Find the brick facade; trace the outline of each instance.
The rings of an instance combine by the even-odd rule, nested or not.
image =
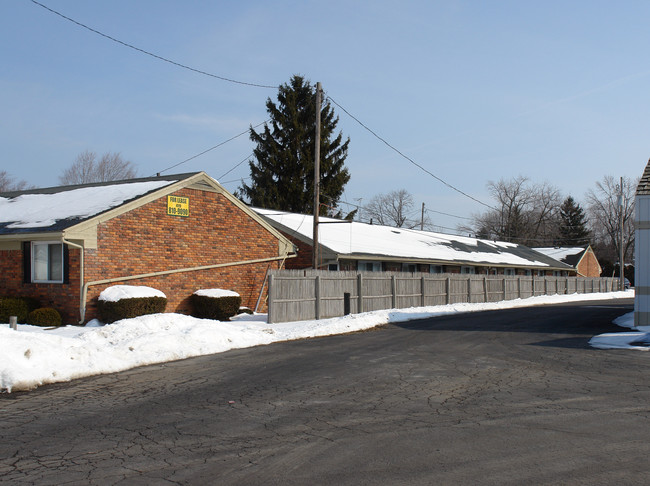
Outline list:
[[[85,282],[163,271],[275,257],[279,255],[279,239],[223,195],[215,192],[184,188],[171,195],[189,198],[189,217],[167,216],[167,197],[165,196],[99,224],[97,230],[97,248],[84,250]],[[109,285],[125,284],[150,286],[164,292],[168,298],[167,312],[190,313],[189,298],[196,289],[221,288],[237,291],[241,296],[243,305],[254,309],[268,268],[279,268],[280,262],[265,262],[152,277],[89,287],[85,321],[97,317],[97,298],[100,292]],[[22,250],[0,250],[0,270],[5,277],[0,289],[0,295],[37,297],[43,306],[51,306],[60,311],[66,324],[79,321],[80,285],[80,250],[69,247],[69,284],[36,284],[23,282]],[[265,311],[265,297],[261,302]]]
[[[601,268],[595,255],[590,246],[580,261],[577,266],[577,270],[579,274],[588,277],[600,277],[601,273]]]

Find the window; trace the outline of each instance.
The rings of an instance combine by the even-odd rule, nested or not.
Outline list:
[[[443,269],[442,265],[430,265],[429,269],[429,273],[434,274],[439,274],[443,273]]]
[[[406,272],[415,273],[417,272],[417,266],[416,264],[404,263],[402,265],[402,272]]]
[[[507,276],[514,276],[516,275],[515,270],[514,268],[505,268],[504,271],[504,275]]]
[[[38,282],[62,283],[64,279],[63,270],[63,243],[37,242],[32,242],[31,247],[31,282]]]
[[[462,266],[461,269],[461,274],[475,274],[476,272],[476,268],[472,266]]]
[[[337,263],[333,263],[335,264],[329,264],[328,266],[328,270],[331,271],[338,271],[339,269],[339,264]]]
[[[538,277],[542,277],[546,276],[546,272],[543,270],[537,270],[536,276],[537,275]]]
[[[376,272],[380,272],[381,270],[381,262],[376,262],[360,261],[358,264],[358,270],[361,271]]]

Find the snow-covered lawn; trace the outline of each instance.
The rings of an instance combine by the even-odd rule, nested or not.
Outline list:
[[[19,324],[17,331],[10,329],[9,324],[0,324],[0,390],[8,392],[31,389],[43,384],[58,382],[99,374],[115,372],[141,366],[276,342],[359,331],[390,323],[402,322],[414,319],[462,313],[582,301],[634,297],[633,291],[607,293],[544,296],[485,304],[466,304],[377,311],[338,318],[267,325],[266,315],[243,315],[230,322],[220,322],[167,313],[122,320],[109,325],[102,325],[95,321],[84,327],[68,326],[50,329]]]

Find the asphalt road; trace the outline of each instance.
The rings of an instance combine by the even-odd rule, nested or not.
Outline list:
[[[361,333],[269,345],[43,387],[31,392],[0,395],[0,482],[15,484],[139,484],[318,485],[495,484],[647,484],[650,470],[650,354],[637,351],[609,351],[590,349],[586,341],[595,334],[619,330],[610,321],[632,309],[631,300],[487,312],[422,320]]]

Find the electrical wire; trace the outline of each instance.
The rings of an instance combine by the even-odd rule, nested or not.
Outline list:
[[[275,86],[241,81],[221,76],[197,69],[153,53],[125,42],[99,31],[69,17],[35,0],[31,0],[31,2],[58,16],[92,32],[121,45],[129,48],[149,56],[176,66],[196,73],[231,83],[254,87],[276,89],[279,87]]]
[[[234,170],[242,164],[247,161],[252,157],[254,156],[254,152],[250,154],[221,176],[218,178],[221,179]]]
[[[496,208],[485,203],[461,190],[437,176],[430,171],[407,156],[371,129],[328,95],[325,97],[339,108],[370,133],[399,155],[432,177],[451,189],[468,198],[488,208],[496,210]]]
[[[192,160],[213,150],[237,138],[249,133],[250,128],[212,147],[186,159],[159,172],[162,173],[172,169]],[[224,176],[230,172],[243,163],[243,160],[234,167],[224,174]],[[267,120],[261,123],[251,128],[256,128],[268,122],[270,120]]]

